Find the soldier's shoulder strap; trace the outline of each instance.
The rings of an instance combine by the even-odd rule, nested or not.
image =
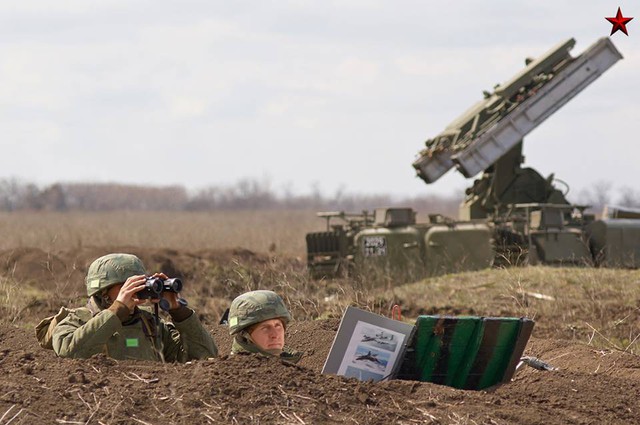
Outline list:
[[[66,307],[61,307],[59,311],[55,315],[49,316],[41,320],[35,327],[35,334],[39,344],[42,348],[53,349],[52,343],[52,339],[54,328],[71,313],[78,314],[83,319],[89,320],[92,316],[92,314],[90,310],[86,308],[82,308],[70,309]]]

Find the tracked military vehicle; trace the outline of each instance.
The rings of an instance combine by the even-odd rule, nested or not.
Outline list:
[[[428,184],[433,183],[449,170],[454,168],[468,178],[481,174],[468,189],[457,220],[432,215],[428,223],[415,223],[415,212],[408,209],[378,209],[372,217],[368,214],[320,213],[327,221],[327,231],[307,234],[308,268],[315,277],[330,276],[347,272],[365,275],[373,273],[402,281],[438,274],[498,265],[533,264],[538,263],[638,267],[640,263],[640,213],[620,208],[596,221],[594,214],[584,213],[588,206],[571,204],[556,186],[554,176],[544,177],[532,168],[523,167],[522,144],[525,136],[623,57],[608,38],[602,38],[575,58],[568,53],[575,45],[574,38],[562,42],[537,59],[527,59],[525,68],[504,84],[498,84],[492,92],[484,92],[484,98],[451,123],[442,133],[428,140],[413,164],[418,176]],[[331,219],[342,219],[343,223],[331,224]]]
[[[432,215],[427,223],[416,223],[416,213],[410,208],[380,208],[369,214],[366,210],[361,214],[347,214],[340,212],[317,214],[327,220],[327,231],[307,234],[308,266],[312,276],[319,278],[354,274],[369,278],[399,281],[409,281],[449,272],[482,269],[490,266],[494,257],[491,230],[487,223],[480,221],[458,222],[439,215]]]

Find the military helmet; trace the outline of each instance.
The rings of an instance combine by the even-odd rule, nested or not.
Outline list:
[[[281,297],[272,291],[266,290],[257,290],[242,294],[234,299],[229,310],[229,317],[228,321],[230,334],[234,335],[243,330],[253,325],[267,320],[279,318],[283,320],[285,324],[291,320],[291,316],[284,303]]]
[[[89,267],[85,281],[87,288],[87,295],[91,296],[101,291],[117,284],[125,282],[130,277],[136,275],[143,275],[147,273],[142,262],[137,256],[130,254],[116,253],[103,256],[95,260]]]

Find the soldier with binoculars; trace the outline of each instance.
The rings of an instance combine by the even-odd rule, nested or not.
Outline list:
[[[156,360],[170,362],[213,357],[217,355],[217,348],[210,334],[205,330],[195,313],[179,295],[183,283],[178,279],[170,279],[163,272],[148,276],[141,260],[134,255],[117,253],[106,255],[95,260],[89,267],[86,279],[87,292],[89,299],[86,307],[72,310],[52,329],[52,347],[59,357],[87,358],[99,352],[116,359]],[[137,307],[147,302],[156,304],[171,315],[171,322],[166,322],[155,315]]]

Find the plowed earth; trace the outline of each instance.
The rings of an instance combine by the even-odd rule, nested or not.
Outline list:
[[[297,366],[276,360],[249,355],[227,356],[231,342],[225,327],[216,323],[219,312],[197,311],[213,335],[222,355],[218,358],[181,364],[162,364],[147,362],[115,361],[101,355],[85,360],[59,359],[51,351],[40,348],[34,338],[33,322],[57,309],[52,300],[41,300],[22,307],[17,320],[5,316],[0,324],[0,424],[192,424],[225,423],[251,424],[266,423],[301,424],[337,423],[372,424],[427,423],[450,424],[640,424],[640,357],[615,350],[603,350],[561,339],[532,337],[524,354],[541,358],[557,367],[556,371],[540,371],[525,367],[517,372],[512,382],[488,391],[464,391],[428,383],[397,380],[379,383],[365,382],[320,374],[339,324],[339,319],[296,321],[288,328],[288,345],[304,351],[305,355]],[[37,250],[0,252],[0,271],[16,282],[35,288],[47,288],[47,282],[56,284],[59,291],[69,293],[56,299],[73,299],[91,260],[111,249],[96,248],[53,256]],[[199,253],[149,252],[130,248],[147,262],[164,263],[164,271],[173,266],[172,274],[189,275],[180,268],[193,270],[213,258],[221,264],[243,255],[251,257],[254,266],[259,268],[264,258],[243,250]]]

